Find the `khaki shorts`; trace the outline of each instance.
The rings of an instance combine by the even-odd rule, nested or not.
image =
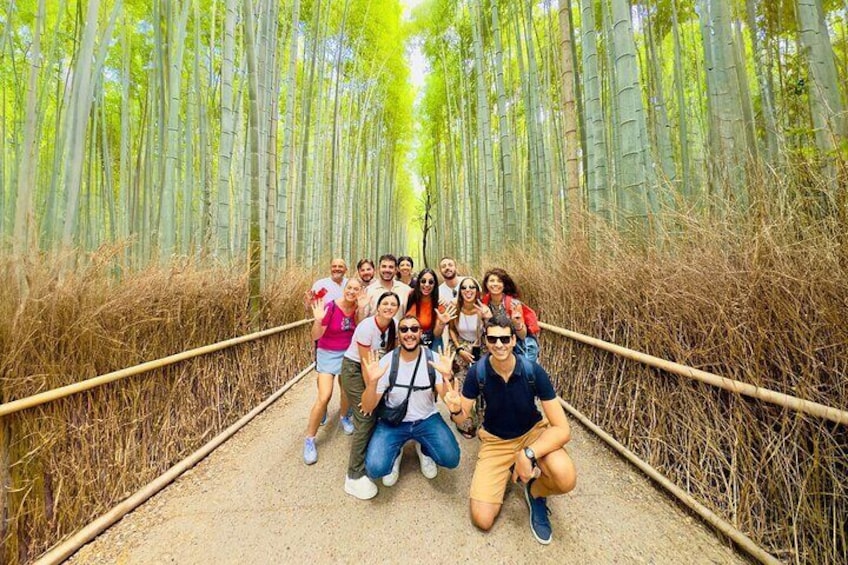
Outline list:
[[[480,428],[478,432],[481,444],[478,454],[478,458],[472,480],[469,498],[482,502],[497,504],[502,504],[507,484],[512,474],[510,468],[515,462],[518,452],[535,441],[548,428],[548,422],[544,418],[525,434],[513,439],[502,439]]]

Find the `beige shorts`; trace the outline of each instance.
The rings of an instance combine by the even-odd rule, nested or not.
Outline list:
[[[513,439],[502,439],[480,428],[478,434],[481,441],[478,458],[472,480],[469,498],[482,502],[497,504],[502,504],[507,484],[512,474],[510,468],[515,462],[518,452],[535,441],[548,428],[548,422],[544,418],[523,435]]]

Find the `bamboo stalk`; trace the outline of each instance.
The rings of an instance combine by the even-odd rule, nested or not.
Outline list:
[[[540,327],[557,334],[611,353],[681,376],[689,378],[739,394],[845,425],[848,425],[848,411],[842,410],[750,384],[741,382],[633,350],[582,334],[540,322]]]
[[[258,332],[189,350],[159,359],[91,378],[83,381],[57,388],[0,405],[0,417],[40,405],[119,380],[170,365],[182,361],[228,348],[240,344],[284,332],[288,330],[303,326],[312,322],[311,318]]]
[[[779,565],[781,562],[758,545],[745,534],[700,503],[687,492],[676,485],[647,463],[639,459],[636,455],[605,432],[572,406],[560,398],[560,402],[566,410],[586,427],[649,477],[701,517],[705,521],[730,539],[752,557],[756,559],[761,563],[771,565]]]
[[[314,363],[312,363],[280,389],[240,419],[192,454],[175,465],[132,495],[58,545],[47,551],[36,561],[34,565],[58,564],[69,558],[83,546],[116,522],[145,502],[203,459],[279,398],[314,368]],[[303,324],[307,320],[293,324]],[[282,326],[273,330],[287,327]]]

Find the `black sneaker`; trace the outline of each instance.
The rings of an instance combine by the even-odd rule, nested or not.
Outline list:
[[[549,516],[550,512],[546,503],[546,498],[542,497],[533,497],[531,493],[531,487],[535,479],[531,479],[528,483],[525,484],[524,492],[530,515],[530,524],[531,530],[536,540],[540,543],[546,545],[550,543],[552,539],[552,531]]]

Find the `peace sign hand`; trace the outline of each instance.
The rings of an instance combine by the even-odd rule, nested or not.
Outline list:
[[[319,298],[312,302],[311,305],[312,313],[314,318],[319,321],[323,320],[327,313],[328,309],[324,302],[324,298]]]
[[[455,413],[461,409],[461,396],[459,390],[459,384],[458,379],[454,378],[451,382],[446,382],[446,390],[444,396],[444,401],[449,411]]]
[[[480,315],[482,320],[486,320],[490,319],[493,315],[491,308],[487,305],[483,304],[481,300],[479,299],[475,302],[474,307],[475,311]]]

